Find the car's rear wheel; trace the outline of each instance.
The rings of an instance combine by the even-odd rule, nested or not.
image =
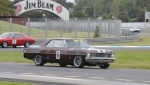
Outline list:
[[[68,65],[66,64],[60,63],[58,64],[62,67],[66,67]]]
[[[84,62],[81,56],[75,56],[73,60],[73,66],[77,68],[83,68],[84,66]]]
[[[6,48],[8,45],[8,43],[7,42],[3,42],[2,44],[2,48]]]
[[[26,41],[28,42],[25,42],[24,47],[28,48],[29,46],[30,48],[30,42]]]
[[[99,67],[103,69],[107,69],[108,68],[110,64],[99,64]]]
[[[39,66],[43,66],[45,64],[43,60],[43,57],[40,55],[36,55],[34,59],[33,58],[35,65]]]

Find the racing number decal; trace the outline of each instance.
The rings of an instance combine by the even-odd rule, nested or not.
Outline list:
[[[56,51],[56,59],[60,59],[60,51]]]
[[[12,40],[12,44],[16,44],[17,42],[17,40]]]

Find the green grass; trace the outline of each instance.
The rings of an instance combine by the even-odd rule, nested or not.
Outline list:
[[[18,82],[12,82],[4,81],[0,81],[0,85],[37,85],[35,84],[26,83]]]
[[[116,55],[115,56],[116,60],[115,61],[111,66],[111,67],[120,68],[126,68],[141,69],[149,69],[150,71],[150,58],[149,60],[150,56],[150,51],[148,50],[145,50],[141,51],[116,51]]]
[[[23,53],[21,52],[0,52],[0,62],[12,62],[25,63],[32,63],[33,61],[26,59],[23,58]]]
[[[142,50],[144,51],[115,51],[116,55],[115,56],[116,59],[114,63],[110,65],[112,66],[109,67],[114,68],[125,68],[140,69],[149,69],[150,71],[150,51],[146,50]],[[0,52],[0,62],[12,62],[27,63],[35,63],[31,60],[30,60],[23,58],[22,53],[23,52]]]

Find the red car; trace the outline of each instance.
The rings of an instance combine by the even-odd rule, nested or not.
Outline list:
[[[23,33],[13,32],[6,32],[8,33],[4,33],[0,35],[0,46],[2,46],[2,48],[7,48],[5,47],[11,46],[15,47],[20,46],[29,47],[30,45],[35,43],[35,39],[32,38],[27,36],[28,35],[21,34]]]

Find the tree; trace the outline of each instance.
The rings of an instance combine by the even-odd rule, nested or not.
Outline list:
[[[8,14],[14,15],[15,13],[16,12],[12,10],[14,9],[9,8],[12,6],[12,2],[8,0],[0,0],[0,4],[1,2],[0,7],[0,11],[1,15],[10,15]]]
[[[77,18],[87,18],[88,16],[84,13],[82,11],[78,11],[74,13],[74,17]]]
[[[114,17],[118,18],[119,12],[119,8],[120,0],[113,0],[113,2],[111,4],[111,12],[113,13]]]
[[[119,13],[119,19],[123,21],[121,22],[128,22],[130,19],[127,12],[126,12],[123,11]]]
[[[138,15],[137,20],[139,22],[144,22],[145,18],[145,11],[140,11]]]
[[[84,10],[84,6],[82,2],[82,0],[78,0],[76,3],[76,5],[74,7],[74,11],[83,11]]]
[[[13,3],[14,4],[18,3],[19,2],[24,1],[22,0],[14,0]]]

